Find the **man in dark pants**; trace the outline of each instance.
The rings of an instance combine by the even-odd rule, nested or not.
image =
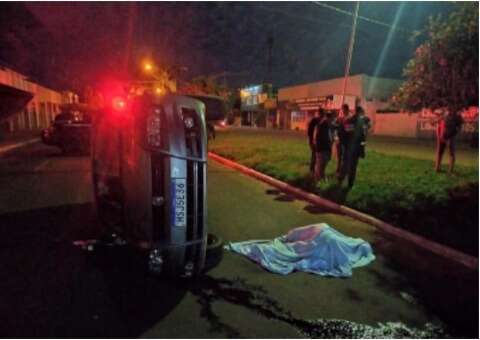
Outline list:
[[[346,146],[341,143],[344,138],[345,130],[344,132],[343,123],[344,121],[349,118],[349,108],[348,104],[343,104],[337,118],[333,124],[334,130],[334,146],[337,163],[336,173],[339,177],[341,172],[343,155],[345,147]]]
[[[316,126],[314,135],[316,155],[315,173],[314,177],[316,181],[325,180],[325,170],[329,161],[331,157],[332,145],[331,125],[332,117],[332,112],[327,112],[319,117],[320,119]]]
[[[342,123],[343,132],[343,137],[340,141],[343,150],[340,173],[338,177],[340,186],[343,182],[344,178],[348,176],[348,186],[352,188],[356,177],[356,171],[359,159],[362,155],[362,144],[365,140],[365,126],[366,122],[364,120],[363,110],[361,107],[357,107],[354,114],[344,119]]]
[[[315,112],[315,116],[312,118],[308,124],[307,130],[308,140],[311,152],[310,169],[310,174],[314,174],[316,160],[316,156],[315,143],[314,136],[315,128],[318,123],[320,120],[320,116],[322,116],[323,112],[324,111],[320,108]]]

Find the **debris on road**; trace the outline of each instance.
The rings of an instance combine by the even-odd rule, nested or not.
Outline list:
[[[77,240],[73,241],[73,245],[79,247],[81,247],[82,250],[93,251],[95,244],[99,243],[98,242],[98,240],[92,239],[88,240]]]
[[[82,250],[93,251],[95,246],[106,246],[110,247],[117,246],[123,246],[127,244],[125,240],[113,232],[112,234],[108,234],[104,235],[101,239],[97,239],[77,240],[73,241],[73,246],[77,246],[82,248]]]
[[[361,239],[345,236],[325,223],[320,223],[296,228],[285,235],[278,237],[273,240],[258,240],[230,243],[224,248],[246,256],[266,269],[272,272],[285,275],[297,270],[325,276],[342,277],[351,277],[353,268],[367,265],[376,258],[369,243]]]
[[[400,322],[393,322],[379,323],[376,327],[346,320],[334,319],[320,319],[316,320],[309,320],[309,327],[303,327],[299,332],[304,336],[311,338],[327,338],[331,339],[335,338],[354,339],[435,339],[449,338],[443,328],[429,323],[425,324],[424,329],[411,328]]]

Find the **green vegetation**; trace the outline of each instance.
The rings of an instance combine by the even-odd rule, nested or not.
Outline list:
[[[312,182],[308,169],[310,155],[305,135],[293,132],[260,130],[229,130],[218,133],[217,139],[211,142],[209,146],[211,151],[291,184],[367,213],[396,225],[472,254],[478,253],[478,151],[461,149],[456,174],[441,173],[437,175],[433,170],[434,146],[429,142],[414,143],[397,138],[388,143],[388,138],[370,138],[366,158],[359,162],[356,184],[350,191],[338,185],[334,176],[336,162],[332,159],[327,169],[328,182],[316,184]],[[427,158],[430,149],[430,159]]]
[[[415,110],[426,108],[434,109],[447,106],[457,109],[465,108],[471,105],[478,105],[478,26],[479,16],[478,3],[461,2],[456,4],[456,10],[452,12],[446,17],[439,16],[431,18],[419,37],[424,40],[417,48],[413,57],[408,63],[404,70],[405,82],[401,87],[395,97],[396,101],[403,106]]]

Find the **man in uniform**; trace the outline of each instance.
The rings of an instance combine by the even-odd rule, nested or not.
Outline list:
[[[346,176],[348,178],[348,186],[352,188],[356,177],[356,172],[359,158],[364,157],[364,150],[361,148],[365,141],[365,134],[367,122],[364,117],[363,110],[359,105],[355,110],[354,114],[343,119],[339,129],[344,131],[341,135],[340,142],[342,149],[341,167],[338,177],[339,184],[341,185]]]
[[[331,157],[332,145],[332,137],[331,130],[332,112],[326,112],[320,116],[320,121],[316,124],[314,136],[315,144],[316,157],[315,170],[315,181],[324,180],[325,178],[325,170],[329,161]]]
[[[342,161],[344,149],[344,145],[342,145],[342,141],[344,138],[345,130],[344,132],[343,124],[344,120],[348,119],[349,115],[349,108],[348,104],[343,104],[341,109],[336,119],[333,124],[334,134],[334,145],[333,147],[337,162],[337,166],[336,171],[337,176],[340,176],[342,165]]]

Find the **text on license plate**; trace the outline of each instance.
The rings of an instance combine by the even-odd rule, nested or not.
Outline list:
[[[172,221],[175,227],[185,227],[187,218],[187,197],[186,178],[173,178],[171,187],[172,207]]]

